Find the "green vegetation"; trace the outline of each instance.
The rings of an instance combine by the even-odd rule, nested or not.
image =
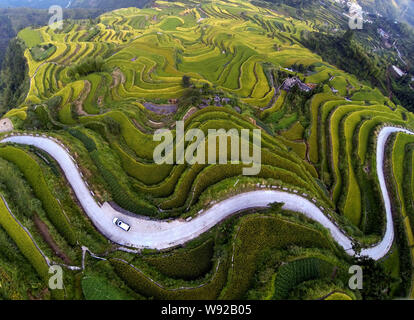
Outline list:
[[[259,257],[272,249],[282,249],[293,245],[309,247],[332,248],[329,240],[321,233],[317,230],[280,217],[268,216],[253,216],[245,217],[241,222],[235,233],[235,245],[233,252],[234,266],[230,274],[231,280],[226,287],[222,296],[226,299],[242,299],[251,284],[252,278],[256,270]],[[299,232],[302,237],[296,237]]]
[[[322,56],[326,60],[344,70],[348,72],[356,75],[361,79],[369,79],[373,85],[385,90],[385,71],[380,69],[378,61],[374,60],[367,56],[362,46],[353,40],[353,30],[346,32],[342,37],[330,36],[319,33],[312,33],[307,36],[304,41],[305,45]],[[372,100],[368,98],[367,100]]]
[[[214,242],[210,239],[197,247],[180,252],[176,252],[173,254],[169,254],[146,258],[145,261],[156,268],[162,273],[173,278],[180,278],[188,280],[195,279],[203,276],[212,268],[212,259],[214,250]]]
[[[76,242],[76,236],[63,211],[56,198],[49,189],[44,179],[41,169],[34,159],[33,159],[23,151],[19,149],[11,147],[0,148],[0,156],[7,160],[16,164],[22,172],[30,185],[31,185],[36,196],[41,200],[46,212],[47,212],[49,218],[60,232],[70,244],[74,245]]]
[[[28,67],[24,57],[24,50],[21,41],[14,39],[10,43],[5,53],[1,70],[0,71],[0,114],[3,114],[17,106],[23,102],[24,96],[28,90],[28,81],[27,77]]]
[[[19,38],[23,40],[26,46],[26,47],[31,48],[43,42],[43,40],[41,34],[38,30],[35,30],[30,27],[24,29],[19,32]]]
[[[165,299],[190,300],[194,299],[205,300],[212,300],[218,297],[220,290],[223,286],[226,278],[226,263],[224,262],[220,263],[212,279],[207,282],[206,284],[186,289],[167,289],[160,286],[159,284],[155,283],[141,271],[134,267],[124,262],[117,260],[111,260],[111,263],[121,278],[133,289],[147,297],[152,297],[158,299]]]
[[[340,292],[334,292],[330,294],[323,300],[354,300],[351,297],[344,293]]]
[[[71,67],[68,71],[68,76],[76,79],[83,76],[86,76],[92,73],[99,72],[103,71],[103,66],[104,62],[102,58],[103,57],[97,56],[99,57],[89,57],[83,60],[78,64],[76,65]]]
[[[41,278],[45,280],[48,279],[48,272],[49,268],[45,259],[33,241],[24,229],[16,220],[11,214],[8,210],[3,200],[0,200],[0,224],[6,231],[10,236],[16,244],[24,256],[28,259],[31,264],[36,270]]]
[[[56,52],[56,46],[55,46],[52,44],[47,44],[49,45],[44,45],[42,46],[38,45],[30,49],[30,52],[32,56],[35,61],[42,61],[48,58]]]
[[[13,29],[12,23],[9,17],[5,15],[0,15],[0,35],[2,35],[0,38],[0,67],[1,65],[7,48],[9,44],[10,39],[14,37],[15,33]]]
[[[81,282],[82,288],[83,293],[86,300],[127,300],[129,297],[122,291],[110,284],[108,280],[102,277],[91,275],[87,275],[82,278]]]
[[[301,283],[309,280],[331,276],[334,269],[332,265],[318,258],[308,258],[306,259],[299,259],[288,263],[280,267],[276,275],[274,282],[274,294],[273,298],[278,300],[287,298],[294,287]]]

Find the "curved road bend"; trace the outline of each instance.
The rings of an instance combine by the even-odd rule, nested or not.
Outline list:
[[[112,241],[121,245],[138,248],[164,249],[182,244],[197,237],[210,229],[230,215],[242,210],[258,207],[264,207],[273,202],[284,202],[283,208],[301,213],[319,223],[329,230],[334,240],[350,254],[354,254],[351,239],[330,220],[326,216],[315,204],[299,195],[276,190],[262,190],[243,193],[221,201],[188,222],[180,220],[166,221],[158,221],[145,219],[138,217],[132,217],[116,210],[107,203],[100,206],[95,200],[82,177],[74,161],[66,149],[51,138],[27,135],[18,135],[8,137],[0,141],[2,143],[8,142],[35,146],[51,155],[60,165],[85,212],[100,232]],[[414,132],[394,127],[385,127],[379,132],[376,151],[377,171],[378,177],[386,211],[386,231],[382,240],[374,246],[362,250],[362,254],[377,260],[386,255],[393,243],[394,233],[390,201],[383,171],[384,151],[387,140],[392,133],[401,132],[414,135]],[[116,216],[131,226],[130,232],[125,232],[114,225],[112,221]]]

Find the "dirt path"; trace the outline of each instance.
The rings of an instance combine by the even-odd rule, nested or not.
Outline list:
[[[63,252],[55,241],[50,233],[47,225],[39,218],[37,214],[34,214],[33,220],[36,227],[39,232],[44,240],[50,247],[57,256],[63,260],[65,264],[71,265],[73,263],[72,262],[68,256]]]
[[[91,90],[91,84],[88,80],[84,80],[84,87],[79,97],[78,98],[74,103],[76,110],[77,114],[80,115],[84,116],[88,116],[89,114],[84,111],[83,106],[84,102],[88,96]]]
[[[113,79],[112,83],[110,87],[110,89],[112,89],[120,85],[120,84],[124,84],[126,80],[125,76],[119,68],[116,68],[112,73],[112,79]]]

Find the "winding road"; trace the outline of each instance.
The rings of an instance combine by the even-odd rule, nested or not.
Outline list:
[[[283,209],[299,212],[319,223],[330,231],[333,238],[348,254],[353,255],[352,240],[324,214],[322,210],[311,201],[299,195],[279,190],[260,190],[243,193],[219,202],[190,221],[184,221],[180,219],[169,221],[150,220],[145,218],[119,212],[108,203],[101,205],[97,203],[82,176],[73,158],[65,147],[55,139],[43,136],[26,135],[12,135],[2,139],[0,143],[14,143],[34,146],[50,154],[59,164],[85,212],[99,231],[109,239],[118,244],[129,247],[140,248],[165,249],[182,244],[201,235],[232,214],[243,210],[260,207],[265,207],[274,202],[284,202]],[[405,129],[394,127],[383,127],[378,135],[376,153],[376,168],[386,212],[386,230],[384,236],[380,242],[374,246],[362,250],[361,254],[377,260],[385,256],[392,246],[394,238],[394,232],[391,209],[391,204],[386,186],[383,169],[385,146],[390,135],[397,132],[403,132],[414,136],[414,132]],[[131,230],[126,232],[112,224],[115,217],[131,225]]]

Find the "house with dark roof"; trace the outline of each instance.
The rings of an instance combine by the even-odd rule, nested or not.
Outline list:
[[[281,87],[281,89],[282,89],[286,91],[290,91],[293,87],[297,85],[298,86],[300,90],[307,92],[311,91],[314,87],[305,83],[303,83],[298,77],[295,77],[291,78],[287,78],[283,83]]]

